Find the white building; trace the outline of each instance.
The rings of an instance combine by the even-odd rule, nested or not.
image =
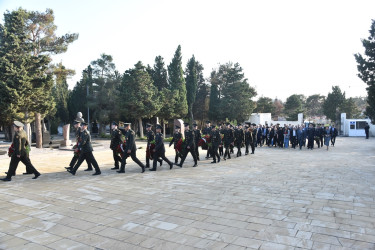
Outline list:
[[[294,125],[300,125],[304,123],[303,117],[303,113],[299,113],[298,116],[298,121],[273,121],[271,117],[271,113],[252,113],[248,121],[246,122],[254,123],[258,125],[259,124],[266,125],[264,124],[271,125],[271,124],[275,125],[278,123],[282,126],[284,126],[284,124],[289,125],[289,124]]]
[[[346,119],[346,113],[342,113],[341,116],[341,132],[340,134],[344,136],[365,136],[365,132],[364,128],[367,122],[370,126],[369,136],[375,136],[375,125],[372,125],[370,119]]]

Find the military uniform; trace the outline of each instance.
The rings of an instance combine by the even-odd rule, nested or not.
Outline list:
[[[210,135],[211,131],[211,126],[207,127],[208,124],[209,126],[210,122],[211,121],[206,121],[206,127],[204,128],[202,132],[204,136],[205,135]],[[207,150],[206,159],[208,159],[211,155],[211,147],[208,147]]]
[[[224,160],[226,160],[226,158],[231,159],[230,152],[230,146],[233,142],[234,141],[234,137],[233,130],[230,128],[226,128],[224,131],[224,148],[225,146]]]
[[[169,164],[171,170],[173,167],[173,163],[168,160],[165,156],[165,150],[164,141],[163,137],[164,137],[162,133],[156,133],[155,140],[154,156],[153,163],[153,168],[149,170],[152,171],[156,171],[158,159],[160,158]],[[161,127],[160,128],[161,130]]]
[[[201,131],[199,129],[195,129],[193,130],[194,132],[195,148],[195,153],[197,157],[197,160],[200,160],[199,155],[199,141],[201,140],[202,134],[201,136]],[[198,124],[193,124],[193,126],[195,126]]]
[[[13,153],[11,157],[11,159],[8,171],[6,177],[1,180],[6,181],[11,181],[12,176],[14,176],[16,172],[16,170],[20,161],[24,164],[26,165],[26,167],[27,173],[36,175],[32,178],[34,179],[39,178],[40,174],[35,168],[32,164],[29,158],[29,155],[26,149],[26,148],[29,144],[26,133],[23,129],[19,131],[15,132],[13,139],[14,152]],[[15,120],[14,125],[18,127],[23,127],[23,124]]]
[[[135,132],[129,128],[126,133],[125,136],[126,143],[124,153],[124,155],[122,159],[120,171],[116,171],[119,173],[125,173],[125,170],[126,160],[129,156],[130,155],[133,161],[138,164],[141,168],[142,170],[142,174],[145,170],[145,165],[141,163],[137,157],[136,156],[136,151],[135,136]],[[127,152],[130,151],[130,153]]]
[[[244,131],[240,128],[238,127],[236,131],[235,132],[235,144],[236,146],[238,151],[237,152],[237,157],[241,156],[242,154],[241,152],[242,144],[244,140]]]
[[[248,127],[245,132],[245,155],[249,154],[249,147],[253,140],[253,135],[251,131],[250,132]]]
[[[68,168],[65,169],[70,170],[72,170],[74,166],[77,162],[79,158],[80,157],[76,154],[75,153],[70,163]],[[82,128],[78,127],[75,132],[76,141],[77,145],[78,148],[80,143],[81,137],[81,129]],[[86,160],[88,167],[85,171],[92,171],[92,165],[86,158]],[[74,121],[75,124],[79,123],[78,121]],[[76,149],[75,147],[72,149]]]
[[[249,142],[251,143],[250,144],[252,151],[251,155],[252,154],[256,153],[255,152],[255,147],[257,143],[256,139],[257,137],[257,129],[253,129],[252,131],[250,130],[251,131],[253,140]],[[254,123],[253,126],[256,126]]]
[[[224,148],[222,140],[221,139],[221,143],[219,149],[219,154],[220,156],[224,156],[224,152],[223,148]],[[224,128],[221,127],[221,125],[219,125],[219,130],[218,128],[220,135],[224,133]]]
[[[149,168],[150,166],[150,159],[152,159],[153,160],[155,156],[154,153],[151,148],[151,144],[155,139],[155,134],[151,129],[149,130],[148,130],[146,134],[147,140],[146,157],[146,168]],[[160,167],[162,164],[162,159],[157,158],[159,159],[156,160],[160,163]],[[151,127],[151,124],[147,124],[146,127],[146,128]],[[150,155],[149,156],[151,157],[148,157],[147,152],[148,151]],[[155,142],[156,144],[156,141]]]
[[[118,128],[116,128],[112,130],[111,137],[110,149],[111,149],[113,153],[114,165],[115,167],[111,169],[113,170],[116,169],[119,169],[119,163],[122,160],[117,151],[119,145],[123,144],[122,133]],[[113,125],[119,126],[114,121]]]
[[[169,148],[172,144],[174,145],[175,153],[175,164],[179,163],[178,162],[178,158],[181,156],[179,156],[179,152],[176,151],[176,146],[178,142],[182,137],[182,133],[180,132],[175,132],[171,141],[169,145]],[[177,129],[180,127],[176,127]]]
[[[190,152],[194,160],[194,166],[192,167],[196,167],[197,165],[197,160],[195,152],[195,146],[194,131],[190,130],[185,123],[185,129],[184,133],[185,137],[185,153],[182,157],[180,164],[177,165],[181,167],[182,167],[184,162],[186,158],[188,153]]]
[[[219,163],[220,161],[220,156],[218,152],[218,149],[222,142],[220,132],[217,130],[212,128],[210,136],[212,145],[212,152],[211,150],[213,157],[213,162],[210,163],[216,163],[216,157],[218,160]]]
[[[76,172],[82,163],[85,159],[92,164],[96,172],[92,175],[100,175],[101,173],[100,169],[96,160],[92,153],[93,149],[91,141],[91,136],[89,131],[85,129],[81,133],[81,142],[79,146],[80,148],[80,155],[78,161],[72,170],[68,170],[71,174],[75,175]],[[83,125],[87,125],[87,123],[83,123]]]

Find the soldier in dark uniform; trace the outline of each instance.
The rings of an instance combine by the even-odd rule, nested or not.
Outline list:
[[[244,140],[244,132],[242,128],[242,124],[238,124],[238,127],[235,134],[235,138],[236,144],[235,142],[238,151],[237,152],[237,157],[239,157],[243,154],[241,152],[242,144]]]
[[[230,125],[230,128],[232,132],[233,136],[233,140],[231,144],[230,145],[230,154],[234,154],[234,129],[233,125]]]
[[[314,134],[314,138],[316,143],[317,143],[319,149],[320,147],[320,138],[321,132],[319,124],[315,127]]]
[[[230,123],[226,123],[227,127],[224,132],[224,139],[223,137],[225,150],[224,157],[224,159],[225,161],[228,156],[228,159],[231,159],[230,152],[230,146],[233,142],[234,141],[234,137],[233,132],[230,126]]]
[[[250,145],[252,150],[252,153],[250,154],[254,154],[255,152],[255,147],[257,143],[256,139],[257,137],[257,132],[256,125],[254,122],[251,127],[250,125],[250,130],[252,134],[252,139],[254,140],[250,141]]]
[[[315,130],[313,126],[313,124],[309,124],[309,128],[307,130],[308,143],[308,147],[307,148],[312,150],[314,147],[314,138]]]
[[[252,140],[252,133],[249,129],[249,127],[247,124],[245,127],[245,155],[248,155],[249,153],[249,149],[250,143]]]
[[[216,157],[218,160],[217,162],[220,162],[220,156],[218,153],[218,148],[221,147],[221,136],[219,131],[217,129],[216,131],[216,126],[212,125],[211,128],[212,128],[211,130],[210,139],[211,137],[212,148],[213,162],[210,163],[216,163]]]
[[[161,132],[162,127],[158,124],[156,126],[155,146],[155,147],[153,150],[154,153],[153,158],[153,168],[149,170],[152,171],[156,171],[157,167],[157,162],[159,161],[158,159],[160,158],[169,164],[171,170],[173,167],[173,163],[168,160],[165,156],[165,148],[163,139],[163,135]]]
[[[114,170],[119,169],[119,163],[122,160],[117,151],[118,146],[123,143],[122,134],[122,133],[118,128],[118,124],[115,122],[112,123],[112,128],[111,139],[110,148],[113,152],[114,165],[115,167],[110,169]]]
[[[176,146],[178,142],[182,137],[182,133],[180,131],[180,126],[177,126],[176,124],[175,129],[175,134],[174,132],[173,137],[169,145],[169,148],[172,144],[174,145],[175,153],[175,164],[177,164],[178,163],[179,153],[176,149]]]
[[[219,154],[220,156],[224,156],[223,143],[221,139],[221,143],[219,147]],[[221,136],[221,134],[224,134],[224,127],[223,129],[222,124],[218,124],[219,127],[218,130]]]
[[[1,179],[3,181],[11,181],[12,176],[14,176],[16,172],[16,170],[20,161],[24,164],[26,165],[26,169],[28,170],[30,174],[34,174],[34,177],[31,179],[36,179],[41,175],[35,168],[32,164],[29,158],[29,153],[26,148],[30,146],[27,137],[26,133],[23,129],[24,124],[18,121],[14,121],[13,125],[14,127],[15,135],[14,133],[13,141],[14,151],[11,157],[11,159],[7,175],[5,178]]]
[[[200,139],[201,141],[202,134],[201,136],[201,131],[198,129],[197,128],[198,125],[195,123],[193,123],[193,128],[195,140],[195,151],[197,158],[198,162],[200,160],[199,155],[199,146],[198,146]]]
[[[369,133],[370,127],[368,123],[366,121],[366,124],[364,128],[366,136],[366,139],[369,139]]]
[[[324,124],[320,124],[319,128],[320,134],[320,147],[323,147],[323,142],[325,128],[324,130]]]
[[[152,125],[150,124],[146,124],[146,128],[147,132],[146,134],[147,140],[146,157],[146,168],[149,168],[150,166],[149,162],[150,160],[150,159],[147,154],[148,151],[152,160],[153,158],[153,152],[151,150],[151,144],[155,139],[155,134],[152,130]],[[157,160],[160,164],[160,166],[162,165],[162,161],[161,159],[157,159]]]
[[[77,145],[72,148],[77,151],[80,143],[81,137],[81,123],[79,120],[75,120],[74,122],[75,134]],[[79,158],[80,157],[76,154],[75,153],[69,165],[70,166],[65,168],[68,170],[72,170],[74,166],[77,162]],[[85,171],[91,171],[93,170],[92,165],[87,159],[86,160],[88,167]]]
[[[182,167],[184,162],[186,158],[188,153],[190,152],[194,160],[194,166],[192,167],[198,167],[197,160],[195,153],[195,144],[194,135],[194,131],[193,131],[189,129],[189,125],[188,123],[184,123],[185,129],[184,133],[185,137],[185,152],[183,156],[182,157],[180,164],[177,164],[177,166]]]
[[[206,126],[203,130],[203,132],[202,130],[203,135],[210,135],[211,131],[211,127],[210,123],[211,125],[210,121],[206,121]],[[207,152],[206,159],[210,158],[211,154],[211,147],[208,147]]]
[[[125,132],[126,130],[125,136],[125,140],[126,142],[124,151],[124,155],[121,162],[121,167],[119,171],[116,172],[121,173],[125,173],[125,171],[126,159],[130,156],[134,162],[138,164],[141,168],[142,170],[142,174],[145,170],[145,165],[141,163],[137,157],[136,156],[136,151],[135,136],[135,132],[130,128],[131,124],[129,123],[125,123],[124,126]]]
[[[91,142],[91,136],[88,130],[87,129],[88,123],[84,122],[82,122],[83,128],[82,126],[81,138],[81,142],[79,146],[81,152],[78,161],[71,171],[69,168],[68,172],[69,172],[73,175],[75,175],[77,170],[85,159],[92,164],[95,169],[95,173],[92,175],[100,175],[101,173],[100,169],[92,153],[93,149]]]
[[[335,129],[335,125],[332,125],[331,130],[332,137],[331,138],[331,145],[334,146],[335,144],[336,138],[338,134],[338,132],[336,128]]]

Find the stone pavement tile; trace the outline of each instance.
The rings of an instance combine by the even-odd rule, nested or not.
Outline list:
[[[10,222],[3,220],[0,219],[0,228],[6,229],[6,233],[8,234],[12,234],[16,232],[19,232],[20,229],[22,232],[23,227],[21,225],[11,222]]]
[[[335,236],[337,237],[350,239],[351,237],[351,232],[346,231],[342,230],[338,230],[329,228],[319,227],[313,226],[311,231],[314,233],[318,233],[328,235]]]
[[[184,245],[193,246],[194,246],[197,242],[202,240],[202,238],[197,237],[185,234],[175,234],[171,237],[167,237],[167,239],[168,241]]]
[[[272,234],[278,235],[289,236],[293,237],[296,236],[297,232],[297,230],[293,229],[288,229],[280,227],[275,227],[270,226],[266,227],[265,231]]]
[[[29,230],[22,232],[16,234],[15,236],[19,237],[32,242],[43,245],[46,245],[50,243],[54,242],[61,239],[59,236],[51,234],[50,233],[35,229],[29,229]]]
[[[125,242],[124,242],[117,240],[109,240],[111,241],[106,241],[102,243],[100,243],[96,245],[96,249],[124,249],[144,250],[148,249],[140,246],[133,245]]]
[[[372,235],[363,234],[357,233],[351,233],[351,234],[350,238],[354,240],[362,241],[370,243],[375,243],[375,237]]]
[[[116,228],[112,228],[108,227],[104,229],[100,231],[99,231],[95,233],[101,236],[110,238],[114,239],[123,240],[131,237],[134,236],[134,233],[122,230]]]
[[[73,235],[76,236],[83,234],[85,234],[85,232],[81,230],[80,230],[70,227],[58,224],[49,229],[48,232],[49,233],[65,238]]]
[[[23,250],[50,250],[51,248],[34,243],[31,242],[21,246],[19,246],[8,248],[11,250],[18,250],[16,249]]]
[[[79,242],[68,239],[62,239],[60,240],[47,245],[47,247],[58,250],[59,249],[63,250],[68,249],[80,249],[78,250],[85,249],[93,249],[93,247],[88,245],[83,244]]]
[[[211,216],[204,220],[204,222],[216,224],[223,225],[230,225],[233,227],[242,228],[246,228],[249,223],[247,222],[235,220]]]
[[[9,235],[5,236],[0,238],[0,249],[8,249],[18,247],[22,247],[27,244],[31,242],[30,241],[17,237]]]
[[[313,234],[311,238],[312,241],[317,242],[326,243],[332,245],[337,245],[341,246],[340,242],[339,242],[337,237],[333,236],[325,235],[326,234],[313,233]]]
[[[294,247],[284,245],[270,242],[266,242],[264,243],[263,243],[259,249],[262,250],[285,250],[294,249]]]
[[[303,231],[299,230],[296,235],[297,238],[306,239],[308,240],[311,239],[312,233],[310,232]]]
[[[252,238],[239,237],[231,244],[242,246],[249,248],[259,249],[259,248],[263,243],[263,241],[254,239]]]
[[[134,234],[134,235],[126,239],[123,239],[124,242],[129,243],[134,245],[138,245],[142,242],[143,242],[148,239],[148,236],[139,234]]]
[[[271,225],[271,226],[280,227],[291,229],[294,229],[296,225],[296,223],[291,222],[279,221],[275,220],[277,221],[274,220],[272,224]]]
[[[350,248],[355,249],[375,249],[375,245],[374,243],[370,243],[361,241],[355,241],[353,245],[352,244]]]
[[[235,245],[231,244],[227,246],[223,249],[226,250],[246,250],[247,248],[243,246]]]
[[[245,229],[231,227],[227,226],[227,227],[221,230],[220,231],[220,232],[228,234],[233,235],[244,237],[252,237],[256,235],[257,233],[256,231]],[[212,231],[217,231],[213,229]]]

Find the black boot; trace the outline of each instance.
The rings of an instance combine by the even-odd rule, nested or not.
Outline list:
[[[119,171],[116,172],[121,173],[125,173],[125,164],[123,167],[122,165]]]
[[[36,179],[41,175],[38,171],[36,174],[35,172],[35,176],[31,179]]]

